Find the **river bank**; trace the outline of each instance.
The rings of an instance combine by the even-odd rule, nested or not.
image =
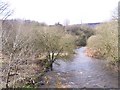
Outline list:
[[[83,87],[90,88],[117,88],[118,86],[118,76],[117,72],[113,72],[106,67],[106,64],[107,62],[103,60],[99,60],[86,56],[85,52],[86,48],[87,47],[82,47],[78,49],[76,49],[76,53],[77,53],[72,60],[67,61],[59,60],[55,61],[61,65],[58,65],[54,64],[53,67],[53,71],[46,73],[47,74],[43,77],[46,82],[45,82],[46,84],[38,87],[58,88],[56,87],[63,88],[68,88],[72,87],[79,88],[85,88]]]

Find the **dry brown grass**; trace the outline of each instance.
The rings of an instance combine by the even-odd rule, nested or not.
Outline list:
[[[30,82],[30,78],[31,79],[35,80],[36,76],[37,78],[38,76],[43,69],[43,67],[39,64],[37,64],[38,60],[30,60],[29,63],[21,65],[18,65],[18,69],[16,73],[14,70],[11,72],[10,80],[9,78],[10,83],[9,81],[9,86],[14,87],[21,87],[26,84]],[[8,62],[9,64],[8,59],[4,54],[4,58],[2,59],[0,59],[2,64],[2,67],[0,69],[2,69],[3,72],[2,73],[1,75],[0,73],[2,81],[0,82],[4,85],[1,86],[5,87],[5,85],[7,74]],[[14,75],[15,74],[17,75]]]

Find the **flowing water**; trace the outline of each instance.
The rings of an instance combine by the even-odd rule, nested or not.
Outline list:
[[[55,87],[59,87],[61,86],[67,88],[67,87],[70,88],[74,87],[75,88],[85,88],[83,87],[90,88],[117,88],[118,86],[118,74],[116,72],[112,72],[109,68],[106,67],[106,61],[104,60],[99,60],[86,56],[84,50],[85,52],[86,47],[83,47],[76,50],[76,52],[77,53],[74,57],[73,60],[67,61],[59,60],[55,61],[61,65],[58,65],[54,64],[53,67],[53,71],[47,73],[46,75],[49,80],[48,84],[46,85],[41,86],[44,87],[48,87],[50,88]]]

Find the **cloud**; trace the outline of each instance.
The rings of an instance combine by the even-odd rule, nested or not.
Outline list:
[[[43,22],[45,22],[53,24],[58,21],[64,22],[64,19],[69,19],[71,23],[80,23],[82,19],[83,22],[94,22],[106,20],[110,18],[111,17],[111,13],[112,11],[117,5],[118,0],[7,0],[11,5],[14,10],[15,11],[13,16],[11,17],[14,18],[24,18],[33,20],[37,20]]]

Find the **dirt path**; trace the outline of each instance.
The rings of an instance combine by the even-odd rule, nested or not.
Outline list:
[[[46,86],[41,86],[44,87],[51,87],[49,88],[56,87],[67,87],[84,88],[82,87],[91,88],[117,88],[118,86],[118,82],[117,73],[111,71],[110,69],[106,68],[105,63],[107,63],[103,60],[99,60],[91,58],[86,56],[84,52],[85,51],[85,47],[83,47],[81,48],[76,50],[77,54],[72,61],[67,61],[67,62],[60,60],[59,60],[56,62],[60,64],[60,66],[54,64],[54,71],[50,72],[49,71],[46,75],[49,80],[48,85]]]

